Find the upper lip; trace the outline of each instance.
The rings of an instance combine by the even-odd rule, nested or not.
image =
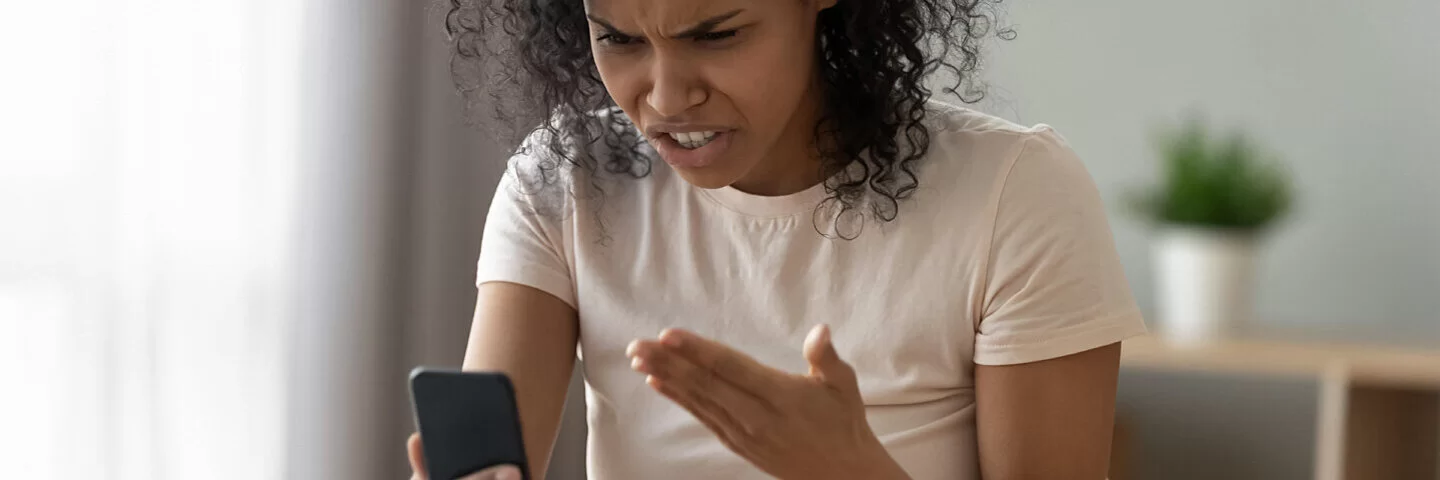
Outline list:
[[[687,133],[713,131],[718,132],[730,131],[730,128],[716,125],[685,123],[662,123],[649,125],[645,129],[646,138],[656,138],[664,134],[677,133]]]

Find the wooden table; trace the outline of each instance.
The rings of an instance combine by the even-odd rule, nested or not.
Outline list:
[[[1315,379],[1319,385],[1315,465],[1316,480],[1440,479],[1440,390],[1440,351],[1434,351],[1368,346],[1250,341],[1225,341],[1199,346],[1178,346],[1147,336],[1123,342],[1122,368],[1162,372],[1203,373],[1242,376],[1279,376]]]

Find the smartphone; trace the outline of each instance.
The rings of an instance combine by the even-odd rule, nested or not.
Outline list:
[[[527,464],[514,389],[510,380],[503,373],[467,372],[418,367],[410,375],[411,395],[418,430],[421,436],[427,470],[432,480],[452,480],[492,466],[509,464],[518,467],[526,480],[531,478]]]

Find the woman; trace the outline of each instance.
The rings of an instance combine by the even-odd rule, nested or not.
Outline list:
[[[489,213],[478,269],[478,301],[464,367],[507,372],[515,382],[530,465],[543,478],[578,342],[587,384],[589,476],[601,479],[801,478],[840,479],[1098,479],[1106,476],[1121,339],[1145,331],[1120,267],[1099,196],[1083,166],[1062,138],[1047,126],[1026,127],[928,99],[925,76],[941,70],[959,79],[960,97],[971,100],[980,42],[991,32],[990,5],[978,0],[500,0],[484,6],[457,0],[448,22],[458,47],[454,69],[462,89],[474,95],[508,84],[522,88],[519,96],[499,97],[507,120],[538,114],[549,119],[514,156]],[[419,466],[418,439],[411,437],[412,462]]]

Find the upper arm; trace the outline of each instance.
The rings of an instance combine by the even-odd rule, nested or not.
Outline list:
[[[510,377],[515,388],[529,465],[536,478],[542,479],[559,426],[567,389],[575,360],[578,325],[576,311],[560,299],[532,287],[506,282],[492,282],[479,285],[475,312],[464,362],[464,370],[502,371]]]
[[[563,192],[556,189],[525,192],[520,184],[527,158],[518,154],[500,183],[487,216],[476,275],[477,303],[463,368],[508,373],[515,388],[529,465],[537,478],[542,478],[558,429],[569,382],[575,362],[579,328],[573,277],[567,255],[568,215],[543,200],[564,200]]]
[[[1145,332],[1142,319],[1132,297],[1115,247],[1099,192],[1077,156],[1056,133],[1045,127],[1029,136],[1011,165],[996,199],[994,225],[985,278],[984,302],[976,328],[974,361],[977,402],[977,428],[982,470],[986,479],[1100,479],[1106,476],[1121,339]]]
[[[1121,344],[1116,343],[1088,351],[1033,363],[999,366],[976,366],[977,434],[982,477],[988,480],[1024,479],[1061,479],[1094,480],[1107,478]]]

